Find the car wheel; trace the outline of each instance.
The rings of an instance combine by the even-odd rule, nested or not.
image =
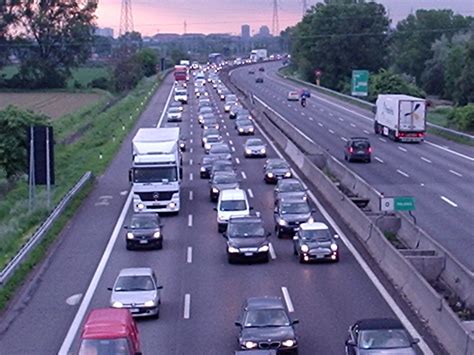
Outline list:
[[[159,319],[160,313],[160,308],[158,308],[156,314],[154,315],[153,316],[154,319]]]
[[[234,264],[234,258],[230,255],[228,255],[228,263],[230,264]]]
[[[159,250],[163,249],[163,241],[162,239],[158,245],[157,246],[158,251]]]
[[[264,263],[268,263],[270,260],[270,256],[268,252],[267,253],[264,257],[263,260]]]
[[[344,160],[348,161],[347,160],[347,155],[344,155]]]
[[[299,258],[299,263],[304,264],[302,263],[306,263],[305,262],[303,255],[300,255]]]
[[[128,250],[132,250],[133,249],[131,245],[127,243],[126,244],[126,249]]]
[[[294,255],[298,255],[298,253],[296,247],[293,248],[293,253]]]
[[[371,161],[371,158],[370,157],[365,161],[368,163],[372,162]]]

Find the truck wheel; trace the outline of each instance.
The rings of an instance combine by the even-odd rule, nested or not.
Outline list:
[[[380,129],[379,125],[375,120],[374,125],[374,133],[376,134],[380,134]]]

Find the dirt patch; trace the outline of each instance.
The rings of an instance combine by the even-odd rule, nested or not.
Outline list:
[[[72,113],[82,108],[98,101],[104,95],[95,93],[70,93],[62,92],[48,93],[44,92],[34,93],[14,93],[6,92],[4,93],[0,93],[0,109],[4,109],[10,104],[24,109],[28,109],[36,112],[45,114],[53,119],[56,119],[64,115]]]

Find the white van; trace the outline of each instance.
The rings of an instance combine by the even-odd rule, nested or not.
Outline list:
[[[181,102],[185,105],[188,101],[188,97],[187,90],[182,88],[176,88],[174,94],[174,100],[177,101]]]
[[[220,192],[218,201],[217,206],[215,209],[217,212],[217,217],[218,231],[223,232],[226,230],[228,221],[230,216],[234,216],[238,217],[243,216],[249,216],[251,208],[249,205],[246,193],[243,189],[230,189],[228,190],[224,190]]]

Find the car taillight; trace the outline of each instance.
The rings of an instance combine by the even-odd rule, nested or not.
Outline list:
[[[425,135],[422,133],[417,133],[417,137],[422,137]]]
[[[353,153],[353,147],[350,147],[349,150],[350,153]]]
[[[372,147],[369,147],[368,150],[369,153],[372,153]]]

